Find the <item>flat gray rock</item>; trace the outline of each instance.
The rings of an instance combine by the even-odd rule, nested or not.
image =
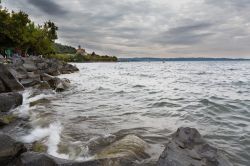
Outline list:
[[[165,149],[163,153],[161,155],[158,161],[157,166],[232,166],[232,165],[218,149],[210,145],[205,141],[197,130],[193,128],[179,128],[176,133],[173,134],[173,137],[171,141],[167,144]]]

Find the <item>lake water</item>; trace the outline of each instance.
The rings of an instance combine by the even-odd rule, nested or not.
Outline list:
[[[244,166],[249,165],[250,159],[250,62],[235,61],[235,62],[154,62],[122,63],[92,63],[76,64],[80,72],[68,75],[59,76],[71,80],[71,89],[62,93],[48,93],[30,97],[34,90],[26,90],[24,94],[26,98],[23,107],[17,110],[19,115],[29,117],[30,126],[20,127],[12,134],[26,142],[43,141],[48,147],[48,153],[57,157],[78,159],[91,158],[89,143],[94,140],[102,139],[106,140],[118,138],[128,134],[134,134],[138,135],[150,144],[149,152],[152,161],[156,161],[168,140],[169,136],[181,126],[194,127],[198,129],[208,142],[222,150],[236,166]],[[35,106],[29,107],[29,103],[38,99],[47,99]]]

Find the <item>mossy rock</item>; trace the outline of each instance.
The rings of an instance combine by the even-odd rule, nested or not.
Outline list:
[[[43,81],[41,82],[37,85],[34,87],[41,90],[44,90],[51,89],[51,88],[47,81]]]
[[[8,125],[9,124],[16,120],[18,118],[16,116],[11,114],[12,115],[6,115],[0,116],[0,126]]]
[[[136,160],[146,159],[150,157],[145,151],[145,150],[148,146],[146,142],[140,138],[134,135],[128,135],[123,138],[113,143],[96,154],[95,159],[120,158],[128,159],[133,160],[135,159]]]
[[[32,107],[36,105],[49,103],[51,101],[48,99],[43,98],[38,100],[37,100],[30,103],[30,107]]]
[[[48,147],[42,143],[40,142],[34,142],[32,145],[32,151],[42,153],[43,152],[47,152]]]

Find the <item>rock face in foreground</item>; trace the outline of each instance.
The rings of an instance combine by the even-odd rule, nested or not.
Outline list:
[[[0,133],[0,165],[6,165],[10,162],[14,160],[22,153],[26,151],[26,149],[22,143],[16,141],[7,135]]]
[[[148,145],[145,141],[138,137],[134,135],[128,135],[123,138],[113,143],[96,154],[96,159],[115,158],[126,159],[132,161],[138,160],[139,161],[150,157],[145,151]]]
[[[49,155],[44,153],[27,152],[22,154],[17,160],[13,161],[12,165],[21,166],[77,166],[130,166],[135,165],[135,161],[142,161],[140,160],[150,157],[145,153],[145,149],[147,146],[146,142],[134,135],[129,135],[113,143],[99,152],[96,156],[91,159],[93,160],[85,161],[78,161],[80,162],[75,161],[60,159]]]
[[[80,162],[66,160],[57,158],[44,153],[26,152],[21,155],[19,159],[12,163],[12,166],[121,166],[119,165],[110,165],[110,163],[104,160],[96,160]]]
[[[0,64],[0,93],[16,91],[24,90],[24,88],[20,83],[12,74],[3,64]]]
[[[22,105],[23,99],[22,95],[18,93],[12,92],[10,93],[0,93],[0,112],[6,112],[21,105]]]
[[[157,166],[233,166],[225,158],[220,152],[219,150],[215,148],[210,145],[205,141],[197,130],[193,128],[179,128],[176,133],[174,133],[172,140],[167,144],[165,149],[158,161]]]

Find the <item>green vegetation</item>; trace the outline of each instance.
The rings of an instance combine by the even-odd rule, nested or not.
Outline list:
[[[113,62],[117,61],[117,57],[103,56],[98,55],[93,52],[92,54],[76,55],[77,50],[75,48],[57,43],[54,42],[58,38],[57,34],[58,28],[53,22],[49,21],[45,22],[44,25],[35,25],[35,23],[30,20],[28,15],[22,11],[16,12],[13,11],[11,12],[6,9],[0,9],[0,54],[4,55],[5,57],[9,57],[16,53],[23,56],[30,55],[42,55],[48,58],[54,58],[68,62]]]
[[[86,55],[83,56],[79,54],[74,56],[74,62],[117,62],[118,58],[117,60],[117,57],[113,56],[106,56],[108,55],[102,56],[98,55],[94,53]]]
[[[118,61],[117,57],[113,56],[112,57],[110,56],[104,55],[106,56],[95,55],[89,54],[85,55],[75,54],[51,54],[47,56],[49,58],[53,58],[61,60],[67,62],[116,62]]]
[[[52,58],[56,59],[66,62],[74,62],[74,54],[50,54],[45,57],[47,58],[54,59]]]
[[[27,14],[21,11],[17,12],[10,12],[6,9],[1,9],[0,12],[0,50],[2,54],[4,54],[4,50],[9,49],[18,50],[19,53],[23,55],[29,54],[38,55],[40,54],[45,55],[55,52],[54,44],[54,40],[57,39],[57,32],[58,28],[53,22],[49,21],[41,25],[35,25],[29,18]]]
[[[63,45],[59,43],[55,43],[55,52],[59,54],[75,54],[76,53],[76,49],[73,47],[65,45]]]

